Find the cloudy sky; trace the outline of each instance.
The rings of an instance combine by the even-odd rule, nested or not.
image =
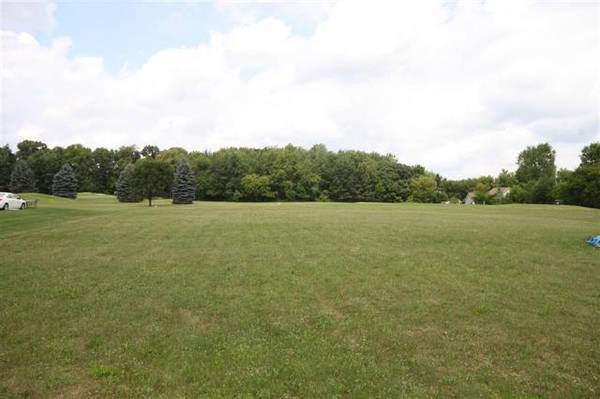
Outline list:
[[[423,166],[452,178],[497,173],[501,168],[514,169],[516,156],[525,146],[547,141],[556,148],[559,167],[576,167],[582,146],[600,140],[600,3],[595,1],[414,1],[380,1],[212,2],[179,1],[145,2],[1,2],[1,120],[0,143],[14,146],[23,139],[39,139],[52,146],[81,143],[89,147],[155,144],[162,148],[181,146],[191,150],[215,150],[226,146],[310,145],[323,142],[331,149],[356,149],[395,154],[401,162]]]

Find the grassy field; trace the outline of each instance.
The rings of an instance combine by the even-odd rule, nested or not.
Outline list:
[[[196,203],[191,206],[171,206],[166,200],[151,208],[141,204],[118,204],[113,197],[87,194],[74,201],[38,195],[38,209],[0,213],[0,397],[325,397],[600,397],[600,251],[584,245],[585,237],[600,233],[600,211],[575,207],[511,205],[479,207],[405,204],[264,203]]]

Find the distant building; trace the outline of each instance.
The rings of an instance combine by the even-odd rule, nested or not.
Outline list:
[[[468,193],[464,200],[464,204],[468,205],[472,205],[476,204],[475,199],[475,193],[473,192],[468,192]]]
[[[511,191],[511,187],[496,187],[489,190],[486,194],[490,197],[495,197],[498,199],[504,199],[509,195]],[[476,204],[475,196],[475,192],[469,192],[465,198],[463,202],[467,205],[472,205]]]
[[[487,195],[491,197],[497,197],[501,199],[503,199],[507,197],[510,193],[512,188],[508,187],[496,187],[498,188],[493,188],[487,192]]]

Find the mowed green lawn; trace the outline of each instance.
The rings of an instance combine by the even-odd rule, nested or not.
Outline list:
[[[600,251],[585,245],[585,237],[600,233],[600,210],[561,206],[458,206],[403,204],[265,203],[196,203],[190,206],[174,206],[164,199],[151,209],[144,204],[118,204],[113,197],[87,194],[74,201],[41,196],[38,209],[0,213],[0,397],[321,397],[600,397]]]

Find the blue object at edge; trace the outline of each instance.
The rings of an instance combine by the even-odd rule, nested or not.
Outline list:
[[[589,244],[595,247],[600,248],[600,235],[593,237],[589,240],[585,241]]]

